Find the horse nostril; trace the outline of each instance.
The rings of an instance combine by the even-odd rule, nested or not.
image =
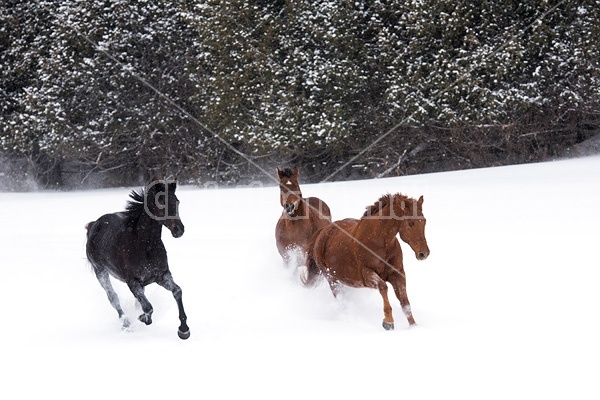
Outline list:
[[[173,237],[178,238],[184,235],[184,227],[182,226],[176,226],[172,229],[172,233]]]
[[[421,260],[423,260],[427,258],[427,255],[425,253],[421,252],[418,255],[418,259]]]

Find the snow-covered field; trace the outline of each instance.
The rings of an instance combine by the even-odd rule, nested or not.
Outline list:
[[[171,294],[154,284],[145,290],[154,307],[153,324],[147,327],[136,321],[131,332],[121,331],[120,322],[85,259],[85,224],[105,213],[122,210],[132,188],[76,192],[0,193],[2,213],[1,255],[0,399],[184,398],[221,399],[369,399],[380,398],[427,399],[600,399],[600,259],[600,156],[549,163],[363,181],[302,186],[304,196],[319,196],[330,205],[334,219],[358,216],[385,192],[424,195],[430,258],[419,262],[404,244],[408,294],[418,326],[410,329],[393,294],[396,331],[382,330],[382,299],[376,290],[346,288],[336,301],[324,281],[312,290],[301,286],[296,268],[284,267],[274,245],[274,227],[280,213],[278,187],[227,189],[179,187],[180,213],[187,232],[176,240],[165,229],[163,235],[174,279],[182,288],[191,336],[186,342],[177,338],[177,308]],[[122,283],[114,284],[132,321],[139,313],[132,295]]]

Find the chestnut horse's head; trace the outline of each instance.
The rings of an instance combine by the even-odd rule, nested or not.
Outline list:
[[[399,232],[400,238],[412,248],[418,260],[424,260],[428,257],[430,253],[425,236],[425,230],[426,220],[423,214],[422,207],[424,200],[423,195],[417,200],[396,194],[394,201],[394,214],[400,219]]]
[[[280,202],[285,211],[289,216],[293,216],[295,213],[301,200],[302,196],[298,182],[299,174],[298,168],[290,169],[292,168],[286,168],[281,170],[277,167],[277,174],[279,179],[280,193]]]

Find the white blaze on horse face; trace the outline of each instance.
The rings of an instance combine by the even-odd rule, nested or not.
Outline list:
[[[286,185],[291,185],[292,183],[292,182],[288,180],[286,183]]]

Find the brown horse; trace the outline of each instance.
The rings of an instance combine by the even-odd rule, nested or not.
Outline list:
[[[390,282],[401,305],[410,326],[415,324],[406,290],[406,278],[403,265],[403,255],[397,235],[412,248],[418,260],[425,260],[430,253],[424,233],[426,220],[422,212],[423,196],[416,200],[400,194],[382,196],[374,205],[369,206],[360,220],[348,219],[338,221],[322,229],[314,235],[309,246],[306,261],[307,270],[302,282],[307,286],[314,285],[317,277],[323,275],[327,280],[334,295],[337,295],[340,283],[353,287],[365,287],[378,289],[383,299],[384,307],[383,327],[387,330],[394,329],[394,321],[387,293],[388,287],[386,282]]]
[[[331,214],[328,205],[323,201],[315,197],[303,198],[298,182],[299,174],[298,168],[291,169],[287,168],[281,170],[277,167],[277,173],[280,185],[280,201],[283,211],[277,223],[275,231],[277,249],[285,262],[289,263],[295,251],[300,251],[303,258],[310,240],[317,230],[331,223]]]

